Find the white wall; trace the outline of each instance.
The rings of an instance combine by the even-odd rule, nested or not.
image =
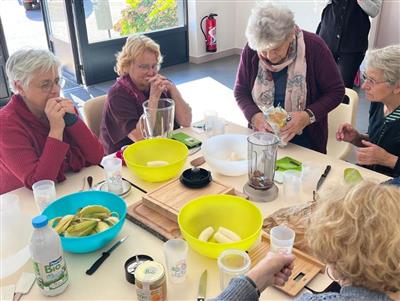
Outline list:
[[[383,1],[381,12],[376,31],[377,32],[375,42],[373,45],[377,48],[381,48],[389,45],[396,44],[400,43],[400,1]]]

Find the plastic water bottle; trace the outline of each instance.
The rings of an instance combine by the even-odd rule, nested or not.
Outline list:
[[[37,283],[43,295],[48,296],[54,296],[63,292],[69,284],[68,274],[66,264],[63,255],[60,238],[56,231],[48,226],[48,218],[44,215],[40,215],[32,218],[32,224],[34,228],[30,243],[30,251],[37,279]]]

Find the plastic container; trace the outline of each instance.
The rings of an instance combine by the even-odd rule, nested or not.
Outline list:
[[[32,223],[34,230],[30,242],[30,250],[36,276],[38,285],[42,294],[46,296],[54,296],[62,293],[66,289],[69,284],[69,280],[66,263],[64,259],[60,239],[58,234],[53,229],[48,226],[48,218],[44,215],[40,215],[32,218]]]
[[[104,168],[106,178],[107,190],[107,191],[112,192],[117,194],[121,194],[123,191],[123,185],[121,173],[122,165],[122,160],[118,158],[113,158],[109,157],[104,159],[103,158],[102,164]]]
[[[32,189],[35,201],[37,206],[39,210],[39,212],[41,212],[56,199],[56,192],[55,185],[54,181],[50,180],[40,180],[32,185]]]
[[[270,251],[274,253],[282,253],[291,254],[292,252],[293,247],[295,238],[295,231],[284,225],[278,225],[280,226],[273,227],[270,232],[270,235],[271,247]]]
[[[232,249],[228,249],[223,252],[218,258],[218,264],[220,276],[220,287],[223,291],[228,285],[231,279],[238,276],[243,275],[250,269],[251,260],[249,256],[246,252],[239,250]]]
[[[163,248],[166,263],[167,271],[168,269],[169,280],[173,283],[181,283],[185,281],[187,273],[187,260],[188,246],[187,242],[181,239],[170,239],[164,243]]]
[[[166,300],[167,296],[167,291],[165,271],[163,265],[157,262],[153,261],[146,261],[137,267],[134,274],[135,278],[135,282],[137,297],[137,301],[162,301]]]

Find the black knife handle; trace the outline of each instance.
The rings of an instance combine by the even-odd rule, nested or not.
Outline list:
[[[93,264],[86,272],[87,275],[92,275],[99,267],[110,255],[110,253],[108,252],[103,252],[101,257],[94,262]]]
[[[205,301],[205,298],[197,298],[197,301]]]
[[[328,164],[325,170],[323,175],[326,177],[330,171],[331,170],[331,166],[329,165]]]

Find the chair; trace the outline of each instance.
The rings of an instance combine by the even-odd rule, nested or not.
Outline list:
[[[336,158],[340,159],[345,160],[350,153],[352,149],[352,144],[345,142],[340,142],[336,140],[336,133],[339,126],[343,123],[349,123],[354,126],[356,122],[356,116],[358,109],[359,97],[356,91],[355,91],[346,87],[345,91],[345,95],[349,98],[349,104],[342,103],[328,114],[328,133],[327,154]]]
[[[83,114],[87,125],[92,132],[98,137],[99,137],[100,131],[100,126],[104,104],[107,98],[107,95],[103,95],[91,99],[85,102],[83,106]]]

